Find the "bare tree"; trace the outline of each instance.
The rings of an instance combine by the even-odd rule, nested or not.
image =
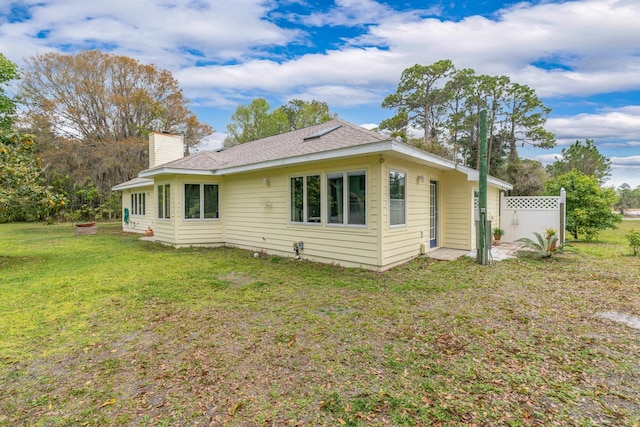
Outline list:
[[[214,131],[212,127],[199,121],[190,110],[176,79],[166,70],[143,64],[129,57],[112,55],[93,50],[71,55],[52,53],[34,56],[27,60],[19,91],[26,108],[23,127],[39,136],[41,154],[49,176],[59,175],[68,176],[79,186],[88,178],[96,184],[104,201],[112,185],[132,178],[147,165],[146,138],[151,131],[179,133],[185,136],[185,155]]]

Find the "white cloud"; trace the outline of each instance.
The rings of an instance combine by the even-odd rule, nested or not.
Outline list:
[[[23,57],[47,51],[63,51],[69,47],[73,50],[105,46],[112,52],[132,56],[144,62],[150,62],[172,70],[192,64],[199,59],[210,61],[240,60],[254,56],[262,49],[278,45],[284,46],[300,36],[300,31],[281,28],[263,18],[269,9],[263,0],[235,0],[231,3],[219,1],[213,2],[177,2],[170,5],[148,0],[116,0],[100,1],[70,0],[49,0],[28,5],[31,18],[25,22],[3,23],[0,27],[0,50],[17,62]]]
[[[636,0],[593,0],[522,2],[500,10],[491,17],[470,16],[459,21],[440,19],[438,6],[428,10],[395,11],[387,2],[370,0],[337,0],[321,12],[314,11],[304,0],[288,0],[289,4],[306,5],[310,11],[307,15],[278,15],[273,11],[286,3],[261,0],[237,0],[156,2],[152,0],[20,0],[27,13],[21,21],[9,22],[0,14],[0,52],[21,66],[23,58],[51,51],[70,52],[95,47],[169,69],[180,82],[186,96],[199,106],[212,106],[227,111],[258,96],[285,102],[293,97],[326,101],[331,107],[360,108],[379,106],[385,96],[395,90],[402,70],[417,63],[430,64],[441,59],[451,59],[458,68],[470,67],[480,74],[508,75],[515,81],[529,85],[544,99],[565,99],[571,103],[574,97],[640,89],[640,3]],[[548,119],[548,129],[555,133],[561,146],[591,137],[601,148],[627,150],[640,144],[640,104]],[[314,44],[314,30],[329,32],[326,27],[343,27],[354,31],[341,32],[329,43],[336,48],[308,54]],[[615,173],[633,170],[640,177],[640,166],[614,163]],[[0,13],[6,15],[14,3],[1,2]],[[286,18],[291,25],[278,26]],[[343,34],[359,34],[348,39]],[[585,105],[584,112],[594,107]],[[629,153],[621,152],[617,159]]]
[[[612,165],[621,166],[640,166],[640,156],[629,156],[627,157],[612,157],[610,158]]]
[[[640,106],[628,106],[618,109],[609,109],[599,113],[580,114],[568,117],[556,118],[552,118],[548,119],[546,128],[550,131],[556,134],[559,145],[567,145],[572,143],[579,139],[589,138],[594,139],[596,143],[606,140],[611,141],[628,140],[632,141],[640,135]],[[631,144],[625,143],[626,147]]]
[[[396,80],[401,72],[401,66],[394,62],[395,55],[387,51],[372,48],[366,49],[353,48],[341,51],[334,51],[327,54],[308,55],[282,64],[272,60],[253,60],[237,66],[214,65],[205,67],[189,67],[174,74],[182,83],[188,96],[206,97],[211,93],[221,92],[233,97],[238,93],[259,91],[273,93],[281,97],[291,97],[292,93],[305,94],[296,97],[320,96],[315,98],[327,102],[331,105],[354,105],[358,102],[367,104],[372,102],[379,103],[388,92],[387,80],[392,74]]]
[[[200,98],[215,97],[223,106],[253,90],[276,91],[281,97],[288,93],[317,93],[328,87],[349,87],[352,98],[369,104],[372,94],[385,94],[393,90],[403,69],[416,63],[428,64],[444,58],[452,59],[457,68],[472,67],[479,73],[510,75],[515,80],[535,88],[538,95],[545,97],[576,94],[585,95],[640,87],[640,28],[637,24],[640,2],[625,0],[586,0],[536,4],[522,3],[499,11],[493,19],[473,15],[458,22],[419,17],[440,13],[438,9],[401,12],[374,0],[339,0],[325,12],[289,18],[293,21],[319,26],[361,26],[365,34],[350,40],[341,40],[343,47],[321,53],[292,56],[266,53],[275,46],[283,47],[309,42],[312,35],[301,30],[279,27],[269,19],[272,3],[259,0],[159,3],[149,0],[109,0],[90,2],[83,0],[49,0],[30,4],[31,20],[0,25],[0,51],[18,63],[22,57],[51,50],[100,47],[169,69],[177,76],[188,94]],[[551,70],[534,66],[537,61],[557,63],[558,68]],[[46,30],[46,38],[35,37]]]
[[[561,160],[563,157],[561,153],[549,153],[547,154],[539,155],[533,157],[533,160],[536,160],[540,162],[544,165],[548,165],[553,163],[558,160]]]

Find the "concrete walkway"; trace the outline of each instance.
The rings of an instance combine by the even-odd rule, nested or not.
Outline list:
[[[522,245],[518,243],[506,242],[502,242],[501,246],[492,246],[490,251],[489,260],[492,261],[498,261],[511,258],[515,258],[517,256],[517,252],[522,249]],[[449,261],[457,259],[463,256],[468,256],[472,258],[476,258],[476,251],[470,251],[445,248],[439,248],[425,254],[427,257],[438,260]]]

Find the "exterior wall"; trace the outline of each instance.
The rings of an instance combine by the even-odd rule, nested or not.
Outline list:
[[[381,196],[382,258],[382,264],[387,268],[401,263],[420,255],[420,249],[422,244],[429,249],[430,213],[430,181],[436,181],[439,187],[438,196],[440,202],[442,200],[442,175],[441,171],[404,160],[385,157],[385,162],[380,166],[382,189]],[[392,170],[406,173],[406,204],[407,216],[405,225],[390,226],[389,174]],[[442,236],[440,232],[436,241],[441,241]],[[439,208],[442,208],[442,203],[439,203]]]
[[[443,237],[440,246],[453,249],[470,250],[472,246],[472,241],[473,233],[472,224],[474,219],[473,212],[473,183],[468,181],[466,175],[452,171],[443,172],[443,184],[441,187],[441,228]]]
[[[211,246],[224,244],[224,221],[223,208],[225,201],[223,190],[224,185],[222,177],[204,177],[200,176],[188,177],[182,176],[172,181],[173,186],[176,191],[176,246],[195,246],[204,245]],[[185,219],[184,210],[184,184],[218,184],[219,198],[219,219]]]
[[[153,213],[155,224],[154,229],[154,233],[156,241],[169,244],[176,244],[176,216],[179,211],[176,208],[177,199],[176,198],[176,184],[172,182],[172,177],[163,177],[154,181],[154,208]],[[158,205],[157,200],[158,186],[167,184],[171,185],[170,204],[170,219],[162,219],[158,218]]]
[[[154,132],[149,135],[149,168],[150,168],[182,158],[184,154],[184,141],[183,136],[159,133]]]
[[[430,205],[430,180],[438,184],[438,224],[437,247],[471,250],[475,246],[474,192],[477,188],[477,182],[468,182],[466,174],[455,171],[443,171],[406,160],[385,156],[383,163],[378,155],[358,158],[316,162],[294,167],[277,168],[255,172],[223,176],[171,175],[156,179],[155,186],[123,191],[123,206],[129,207],[131,192],[146,192],[146,215],[132,231],[143,233],[151,224],[157,241],[176,246],[230,246],[281,256],[295,257],[294,242],[303,242],[304,248],[298,252],[302,259],[379,270],[384,270],[419,256],[422,244],[429,251]],[[327,224],[327,173],[366,170],[366,226],[342,226]],[[290,177],[321,175],[321,222],[308,224],[290,223]],[[220,219],[190,220],[184,219],[184,184],[209,184],[219,184]],[[407,198],[406,202],[407,218],[405,225],[392,227],[389,223],[389,170],[394,170],[406,173]],[[171,184],[171,219],[158,219],[157,187],[166,184]],[[492,226],[496,226],[499,213],[499,189],[488,187],[488,211]]]
[[[224,219],[223,208],[224,204],[223,181],[222,177],[192,176],[177,175],[161,181],[157,180],[154,189],[154,216],[156,223],[154,232],[157,241],[173,245],[177,247],[188,246],[216,246],[224,244]],[[184,210],[184,184],[219,184],[220,219],[185,219]],[[167,219],[158,219],[157,198],[157,186],[170,184],[171,188],[170,199],[170,209],[171,217]]]
[[[156,202],[154,192],[154,187],[148,186],[147,187],[143,187],[125,190],[122,191],[122,207],[123,211],[122,216],[122,223],[123,231],[144,234],[148,227],[154,228],[154,222],[156,207]],[[131,194],[136,193],[145,193],[145,216],[132,214],[133,210],[131,204]],[[124,221],[124,209],[128,209],[130,214],[128,225]]]
[[[379,225],[379,161],[377,156],[352,160],[344,160],[309,164],[299,167],[267,170],[257,173],[251,173],[227,177],[224,187],[225,201],[223,208],[225,213],[225,240],[227,245],[284,256],[295,256],[293,242],[303,242],[304,248],[299,252],[302,259],[345,265],[377,269],[380,264]],[[327,173],[353,171],[366,170],[366,226],[343,226],[327,224]],[[289,210],[290,178],[295,176],[321,174],[321,224],[305,224],[291,223]]]

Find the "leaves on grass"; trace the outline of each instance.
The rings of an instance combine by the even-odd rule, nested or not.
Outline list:
[[[244,402],[243,401],[239,401],[241,402],[238,402],[230,408],[228,412],[230,416],[235,416],[238,410],[244,406]]]
[[[114,398],[108,400],[103,402],[100,406],[100,408],[103,408],[107,406],[112,405],[116,403],[116,399]]]
[[[294,262],[247,262],[246,253],[229,248],[188,250],[142,246],[138,240],[115,231],[81,243],[53,227],[34,232],[6,239],[7,255],[38,259],[38,268],[4,265],[0,285],[1,329],[0,360],[0,419],[16,425],[267,425],[523,425],[632,425],[640,420],[637,330],[596,317],[598,312],[640,313],[640,259],[618,256],[626,250],[622,229],[620,245],[578,245],[588,259],[569,258],[557,263],[537,263],[526,259],[498,262],[490,268],[466,260],[444,263],[419,260],[383,273]],[[220,277],[230,282],[220,287]]]

